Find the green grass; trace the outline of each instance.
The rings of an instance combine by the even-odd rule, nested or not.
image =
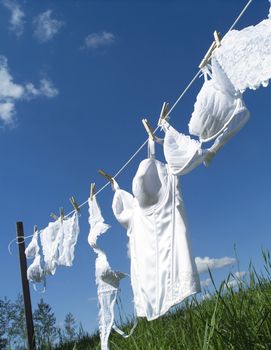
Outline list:
[[[110,350],[179,350],[271,350],[271,266],[269,253],[263,253],[265,274],[258,274],[251,265],[246,285],[235,277],[239,287],[235,290],[223,283],[219,288],[215,287],[215,291],[209,299],[198,301],[194,299],[185,302],[181,307],[163,317],[151,322],[141,319],[133,335],[127,340],[112,331],[110,338]],[[57,350],[91,350],[100,349],[98,333],[90,337],[86,337],[75,344],[66,344]],[[124,328],[127,332],[131,326],[126,322]]]

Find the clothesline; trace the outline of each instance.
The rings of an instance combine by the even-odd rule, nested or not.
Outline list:
[[[187,92],[199,76],[201,73],[201,69],[198,70],[198,71],[186,87],[182,92],[169,110],[164,117],[166,119],[171,113]],[[144,142],[133,154],[123,166],[117,171],[113,177],[113,179],[117,178],[123,171],[132,161],[137,155],[146,145],[148,141],[148,139],[144,141]],[[231,31],[236,25],[242,17],[250,5],[253,1],[254,0],[249,0],[248,2],[242,10],[230,28],[227,32],[227,33]],[[23,238],[24,240],[33,237],[33,235],[28,235],[30,236],[22,237],[18,237],[14,239],[9,243],[8,248],[10,254],[11,254],[10,245],[11,247],[12,243],[16,241],[18,245],[18,238]],[[110,185],[110,182],[108,182],[98,190],[95,194],[96,197],[99,194],[106,188]],[[64,218],[65,219],[67,218],[75,212],[75,210],[72,210],[72,211],[65,215]],[[88,203],[88,199],[82,203],[77,207],[81,208]],[[155,134],[161,126],[157,126],[153,132]]]
[[[201,73],[201,69],[198,70],[198,71],[190,82],[180,95],[173,105],[170,109],[165,116],[166,119],[175,108],[180,101],[193,84]],[[148,138],[135,152],[130,158],[117,172],[113,177],[114,178],[118,177],[122,172],[131,162],[143,148],[144,148],[148,141]],[[228,31],[228,32],[232,30],[239,21],[253,1],[254,0],[249,0],[248,2],[234,22]],[[108,182],[96,192],[96,196],[100,193],[109,185],[110,185],[110,182]],[[87,204],[89,200],[87,200],[78,206],[80,208]],[[74,213],[74,210],[73,210],[65,216],[65,218],[69,216]],[[152,132],[155,134],[159,128],[159,126],[157,126],[155,130]]]

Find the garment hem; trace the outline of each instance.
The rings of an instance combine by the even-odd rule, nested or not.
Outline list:
[[[168,308],[160,313],[160,314],[153,317],[149,318],[146,316],[137,315],[139,316],[137,317],[143,317],[147,318],[148,321],[152,321],[156,319],[157,319],[165,314],[173,307],[182,302],[187,298],[191,296],[201,292],[201,290],[197,290],[195,291],[191,291],[183,295],[179,298],[174,301],[173,304],[168,307],[166,307]]]

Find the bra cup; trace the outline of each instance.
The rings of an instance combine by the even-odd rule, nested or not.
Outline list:
[[[165,178],[166,174],[166,166],[162,163],[154,159],[146,159],[141,162],[139,166],[138,170],[133,180],[132,189],[134,196],[137,200],[141,208],[146,208],[158,204],[160,198],[165,189],[163,185]]]

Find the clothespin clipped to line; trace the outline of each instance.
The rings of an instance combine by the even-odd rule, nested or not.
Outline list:
[[[148,133],[149,137],[152,141],[155,141],[155,136],[153,132],[153,130],[150,124],[147,119],[142,119],[142,122],[145,128],[147,133]]]
[[[35,234],[38,230],[38,229],[37,225],[34,225],[34,230],[33,230]]]
[[[56,214],[52,213],[51,212],[50,217],[56,221],[58,220],[58,216]]]
[[[158,126],[161,126],[162,125],[162,121],[167,119],[169,117],[168,114],[169,103],[165,102],[164,101],[161,111],[160,116],[158,122]]]
[[[221,46],[221,36],[219,32],[215,31],[214,34],[214,41],[211,45],[209,49],[201,62],[199,66],[200,70],[201,69],[207,65],[212,55],[213,51],[217,48]]]
[[[91,183],[90,190],[90,200],[92,201],[96,191],[96,187],[95,183]]]
[[[80,209],[73,195],[70,199],[69,199],[75,211],[78,213],[80,212]]]
[[[60,208],[59,210],[60,214],[59,218],[56,214],[52,213],[51,212],[50,217],[54,219],[56,222],[60,217],[62,221],[63,220],[65,215],[64,214],[64,208]]]
[[[113,177],[102,170],[98,170],[98,172],[101,176],[105,177],[112,185],[114,183],[113,178]]]
[[[64,219],[64,215],[65,217],[64,212],[64,208],[62,207],[59,209],[61,221],[65,220]]]

